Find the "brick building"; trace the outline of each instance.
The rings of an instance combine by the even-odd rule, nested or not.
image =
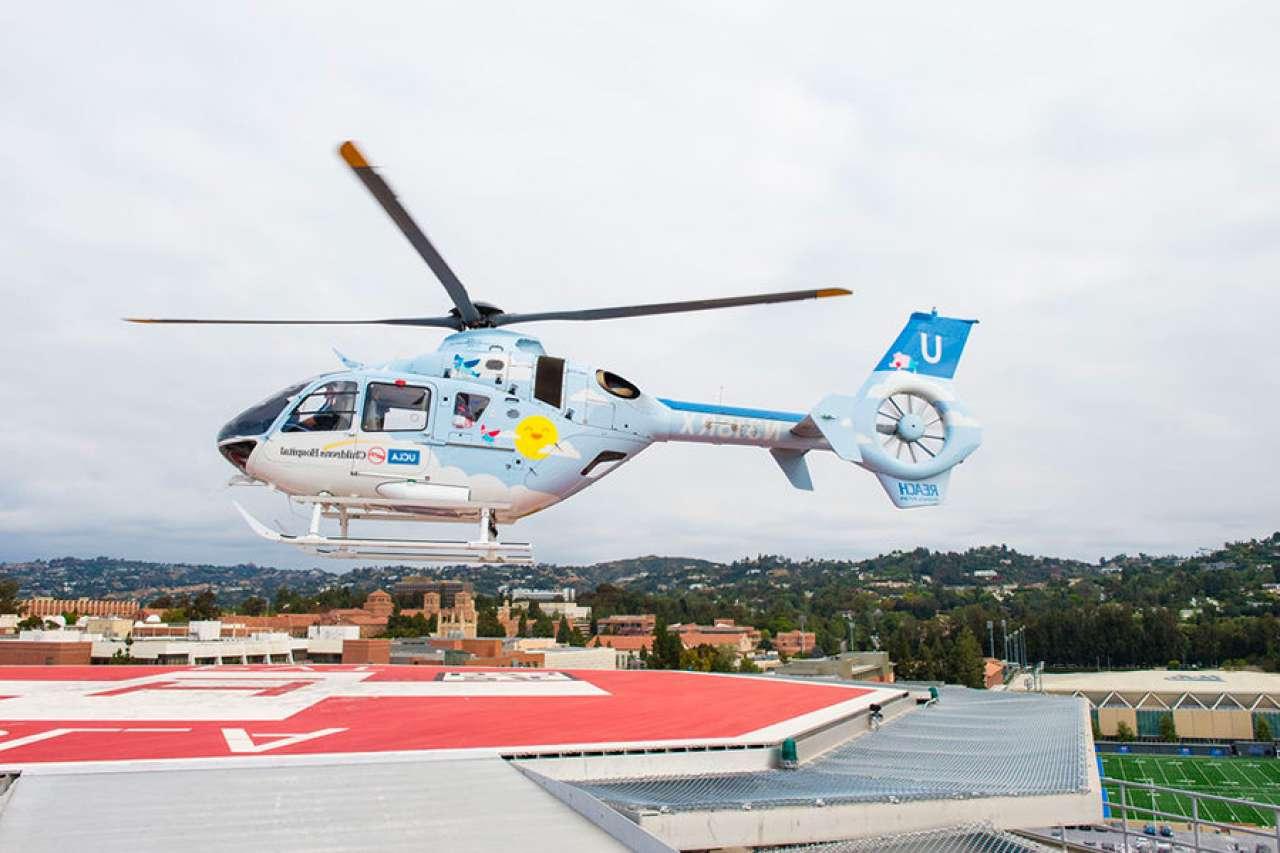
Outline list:
[[[90,599],[86,598],[70,599],[55,599],[51,597],[35,597],[23,602],[22,615],[44,617],[57,616],[67,613],[74,613],[80,616],[90,616],[107,617],[114,616],[133,619],[138,617],[140,610],[138,601],[132,600]]]
[[[436,595],[437,607],[451,608],[455,606],[455,599],[458,593],[464,592],[470,595],[474,594],[472,583],[465,581],[436,579],[424,576],[416,575],[404,578],[393,586],[392,591],[396,599],[404,606],[422,601],[424,595],[432,594]]]
[[[38,666],[61,665],[90,665],[93,644],[86,640],[61,636],[56,641],[52,637],[64,632],[26,631],[17,639],[0,642],[0,665],[33,665]]]
[[[738,655],[745,655],[756,649],[761,639],[759,630],[750,626],[737,626],[732,618],[715,619],[712,626],[678,623],[670,626],[670,630],[679,635],[683,648],[691,649],[701,645],[726,648]]]
[[[442,606],[442,598],[440,593],[432,591],[423,594],[423,605],[421,609],[409,610],[402,610],[400,614],[406,616],[421,615],[428,620],[434,615],[437,619],[437,628],[434,636],[439,637],[475,638],[477,636],[478,616],[472,593],[468,590],[460,590],[454,593],[452,606]],[[510,635],[514,635],[514,629]]]
[[[391,641],[387,639],[346,639],[342,641],[341,663],[346,664],[390,664],[390,647]]]
[[[784,655],[791,656],[806,655],[812,652],[816,647],[816,633],[797,630],[788,632],[780,632],[774,637],[773,642],[775,650]]]
[[[603,635],[650,636],[654,633],[656,618],[654,614],[646,614],[632,615],[618,614],[597,620],[598,633]]]

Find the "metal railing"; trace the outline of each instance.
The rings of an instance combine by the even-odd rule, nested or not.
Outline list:
[[[1119,801],[1107,801],[1113,829],[1117,819],[1126,850],[1134,850],[1130,837],[1136,842],[1139,838],[1179,845],[1185,849],[1218,853],[1225,849],[1220,834],[1202,832],[1204,827],[1228,830],[1233,838],[1242,835],[1250,837],[1249,846],[1241,849],[1251,850],[1260,841],[1265,840],[1269,849],[1280,853],[1280,804],[1266,803],[1104,776],[1102,781],[1104,788],[1118,790]],[[1271,826],[1220,821],[1208,818],[1208,803],[1251,809],[1263,818],[1270,816]],[[1142,832],[1143,825],[1157,822],[1187,824],[1192,839],[1153,838]],[[1190,801],[1187,811],[1167,811],[1161,808],[1158,795],[1173,796],[1174,808],[1181,806],[1183,801]],[[1135,802],[1135,793],[1146,793],[1146,803]],[[1206,846],[1201,842],[1212,840],[1213,844]]]

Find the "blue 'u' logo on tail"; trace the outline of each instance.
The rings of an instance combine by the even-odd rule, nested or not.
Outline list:
[[[947,379],[953,377],[972,325],[978,321],[943,317],[933,313],[916,312],[911,315],[905,327],[876,368],[877,371],[907,371]]]

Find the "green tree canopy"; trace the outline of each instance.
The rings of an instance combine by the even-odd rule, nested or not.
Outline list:
[[[19,583],[15,580],[3,578],[0,582],[0,614],[19,613],[23,603],[19,596]]]
[[[964,626],[951,640],[946,662],[945,681],[961,684],[973,688],[984,688],[984,661],[979,644],[969,626]]]
[[[1273,734],[1268,720],[1263,715],[1256,715],[1254,721],[1254,739],[1260,741],[1269,741],[1273,740]]]
[[[661,669],[681,669],[681,658],[683,651],[683,645],[678,634],[669,630],[665,618],[659,614],[655,621],[655,627],[652,651],[649,662],[650,668]]]
[[[265,615],[267,611],[268,603],[264,598],[257,596],[250,596],[243,601],[240,608],[242,613],[249,616],[260,616]]]
[[[216,594],[210,589],[206,588],[191,600],[187,613],[188,619],[193,621],[212,620],[217,619],[220,615],[221,611],[217,604]]]
[[[488,609],[479,613],[477,619],[477,636],[482,637],[496,637],[500,638],[506,636],[504,627],[493,610]]]

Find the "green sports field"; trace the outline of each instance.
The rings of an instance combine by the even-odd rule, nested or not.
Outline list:
[[[1280,805],[1280,760],[1256,758],[1225,758],[1171,755],[1134,755],[1102,754],[1104,782],[1113,817],[1120,817],[1120,794],[1117,786],[1106,785],[1106,778],[1110,777],[1211,794]],[[1214,821],[1260,825],[1274,825],[1274,813],[1236,804],[1201,801],[1200,816]],[[1152,793],[1129,788],[1126,794],[1129,811],[1130,819],[1162,822],[1170,819],[1153,817],[1147,809],[1152,807]],[[1188,797],[1156,792],[1154,808],[1190,817],[1192,806]]]

